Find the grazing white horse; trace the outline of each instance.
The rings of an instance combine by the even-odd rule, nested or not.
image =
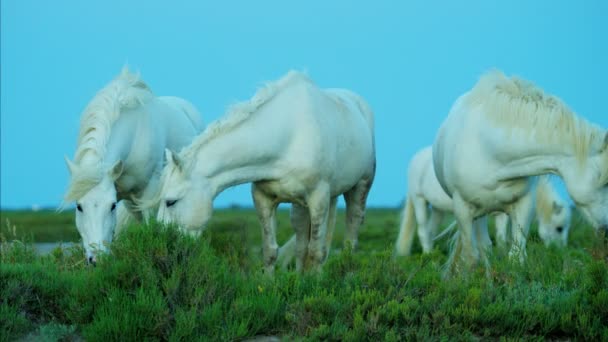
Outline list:
[[[417,152],[409,163],[408,172],[408,192],[403,210],[399,233],[396,244],[396,255],[410,255],[414,236],[414,230],[417,226],[417,231],[424,253],[428,253],[432,250],[438,227],[446,213],[452,213],[453,207],[452,200],[441,187],[433,169],[432,158],[432,147],[428,146]],[[546,177],[540,177],[536,191],[536,212],[539,223],[539,234],[547,245],[553,242],[565,245],[567,241],[568,232],[570,224],[570,209],[555,191]],[[497,241],[503,245],[507,242],[508,215],[499,212],[496,216]]]
[[[375,175],[375,158],[373,112],[357,94],[341,89],[320,89],[302,73],[291,71],[285,76],[259,90],[251,100],[237,105],[223,118],[209,125],[206,130],[178,155],[167,150],[168,165],[163,170],[158,219],[164,222],[175,222],[183,229],[200,230],[211,219],[213,199],[226,188],[244,183],[252,182],[252,194],[256,209],[263,228],[263,251],[265,272],[272,274],[277,256],[276,227],[275,211],[279,203],[292,202],[292,222],[296,235],[297,270],[319,269],[326,256],[325,238],[330,214],[334,211],[337,196],[343,194],[347,204],[348,228],[347,239],[355,246],[358,228],[363,220],[367,195]]]
[[[570,206],[565,200],[561,198],[552,185],[548,176],[539,176],[536,188],[536,199],[535,203],[536,207],[536,216],[538,224],[538,233],[546,246],[553,244],[563,247],[567,245],[568,238],[571,220],[571,210]],[[496,239],[497,244],[505,246],[508,240],[507,233],[509,222],[509,215],[502,213],[495,216]]]
[[[106,250],[105,244],[111,242],[118,223],[125,222],[128,217],[146,218],[152,213],[140,210],[135,203],[155,194],[163,164],[165,148],[179,149],[189,143],[202,128],[202,119],[192,104],[178,97],[156,97],[145,83],[136,75],[124,68],[120,75],[98,92],[85,109],[82,116],[74,162],[65,157],[71,177],[62,208],[70,202],[76,202],[76,225],[82,239],[88,261],[95,264],[97,252]]]
[[[529,82],[515,77],[506,77],[501,71],[493,71],[483,75],[475,86],[457,100],[439,130],[433,146],[433,162],[437,178],[442,187],[453,199],[453,210],[458,222],[459,234],[452,249],[447,271],[453,270],[454,262],[472,265],[480,259],[480,251],[473,227],[473,221],[493,211],[507,212],[511,220],[514,239],[513,244],[518,247],[520,260],[525,259],[525,238],[531,217],[531,207],[528,202],[532,200],[531,188],[535,175],[552,173],[561,177],[571,198],[587,220],[596,228],[605,228],[608,224],[608,134],[606,130],[590,123],[574,114],[561,100],[544,92]]]

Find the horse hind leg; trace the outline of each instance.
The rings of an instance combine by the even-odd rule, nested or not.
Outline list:
[[[310,223],[310,218],[308,209],[296,204],[292,204],[291,213],[290,217],[292,226],[296,232],[284,245],[280,247],[278,257],[282,269],[287,269],[295,256],[296,252],[296,245],[298,240],[301,241],[300,248],[300,254],[297,260],[300,260],[299,266],[297,266],[297,270],[300,271],[302,267],[302,263],[306,255],[306,249],[309,241]],[[327,255],[329,252],[333,237],[333,233],[335,228],[336,206],[337,198],[331,198],[328,222],[327,226],[326,241]],[[299,233],[300,235],[299,240],[297,238]]]
[[[283,268],[286,268],[293,258],[295,253],[296,265],[296,269],[298,272],[302,272],[304,267],[304,262],[306,258],[308,245],[310,238],[310,216],[307,208],[298,204],[292,204],[290,218],[292,226],[295,230],[295,234],[281,249],[279,256]]]
[[[488,217],[489,216],[485,215],[473,221],[476,237],[478,244],[480,253],[480,257],[486,270],[486,276],[490,277],[490,265],[489,256],[491,252],[492,244],[488,231]]]
[[[418,230],[418,234],[424,253],[429,253],[432,251],[434,244],[434,239],[437,233],[437,227],[441,222],[443,218],[443,213],[433,208],[431,208],[429,217],[426,223],[422,229],[420,224]]]
[[[344,243],[345,247],[349,246],[354,249],[357,247],[358,239],[358,233],[359,227],[363,224],[365,213],[367,197],[371,188],[373,181],[373,177],[361,180],[350,190],[345,193],[344,197],[346,204],[346,230]]]
[[[325,242],[326,240],[326,258],[328,257],[331,247],[333,239],[333,235],[335,230],[336,220],[336,215],[337,207],[336,209],[337,201],[337,197],[330,198],[330,204],[328,218],[326,237]]]

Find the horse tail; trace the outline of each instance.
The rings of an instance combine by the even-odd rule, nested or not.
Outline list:
[[[406,202],[403,209],[399,233],[396,243],[396,254],[400,256],[410,255],[414,236],[415,226],[415,215],[414,208],[412,202],[409,198],[406,198]]]
[[[294,234],[284,245],[279,248],[279,250],[277,259],[281,265],[282,269],[286,269],[295,256],[296,240],[296,235]]]

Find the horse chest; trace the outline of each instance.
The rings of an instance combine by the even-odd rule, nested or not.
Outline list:
[[[513,180],[511,181],[503,181],[496,184],[483,187],[470,192],[469,201],[477,207],[491,210],[504,208],[505,205],[508,205],[518,201],[530,191],[530,183],[526,180]]]
[[[305,199],[307,191],[305,186],[300,182],[293,180],[276,180],[274,181],[260,181],[255,183],[258,188],[262,190],[262,191],[275,197],[278,202],[284,202],[295,203],[303,205],[306,205]]]

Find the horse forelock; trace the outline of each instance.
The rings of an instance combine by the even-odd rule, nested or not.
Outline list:
[[[148,86],[140,78],[139,74],[132,73],[125,67],[116,78],[98,92],[84,110],[81,119],[77,147],[74,160],[76,164],[80,163],[82,159],[92,159],[93,162],[100,162],[104,155],[107,141],[110,135],[110,131],[113,124],[119,117],[122,111],[138,107],[153,98],[154,95]]]
[[[309,77],[303,72],[291,70],[286,75],[275,81],[267,82],[259,88],[251,99],[231,105],[223,117],[209,124],[205,130],[193,140],[190,145],[182,149],[179,155],[186,164],[185,169],[189,169],[195,158],[195,156],[199,149],[211,140],[229,132],[244,122],[285,88],[297,82],[305,82],[312,83]]]
[[[599,144],[602,137],[602,130],[597,126],[588,122],[583,118],[578,116],[558,97],[548,94],[531,82],[518,77],[508,77],[498,70],[494,70],[482,75],[467,97],[469,104],[480,105],[485,109],[483,113],[497,123],[509,129],[517,128],[529,132],[541,143],[548,143],[567,144],[573,147],[575,155],[580,161],[584,161]]]
[[[65,193],[63,202],[60,208],[65,208],[69,203],[77,201],[103,180],[103,172],[101,167],[90,164],[79,167],[79,169],[72,174],[68,188]]]

